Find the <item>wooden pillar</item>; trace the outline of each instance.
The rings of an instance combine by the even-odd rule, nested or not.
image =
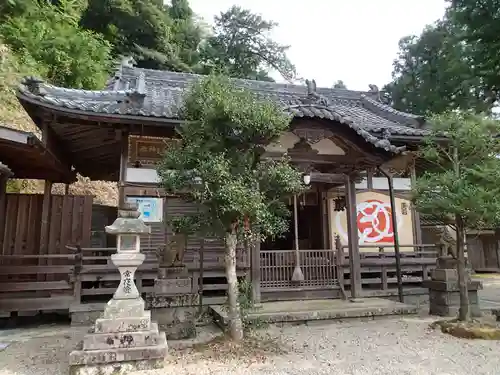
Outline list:
[[[120,208],[126,202],[125,191],[125,184],[127,179],[127,175],[128,153],[128,133],[121,131],[121,152],[120,161],[119,184],[118,182],[119,190],[119,198],[118,207]]]
[[[330,236],[329,223],[328,214],[329,216],[327,193],[324,185],[322,185],[318,192],[320,202],[320,211],[322,227],[322,245],[323,249],[329,249],[333,247],[330,244]]]
[[[52,181],[45,181],[44,189],[44,193],[42,207],[42,215],[41,222],[39,254],[42,255],[47,255],[49,252],[48,246],[50,229],[50,223],[52,196],[51,197]],[[39,265],[47,265],[47,259],[39,259]],[[46,275],[39,274],[38,279],[42,280],[46,279]]]
[[[6,187],[8,178],[0,173],[0,255],[3,254],[3,246],[5,229],[6,219]]]
[[[252,291],[252,296],[254,304],[258,305],[261,301],[261,294],[260,285],[261,281],[260,256],[261,241],[255,241],[251,248],[251,269]]]
[[[417,244],[422,244],[422,232],[421,227],[420,216],[419,212],[415,209],[414,205],[412,203],[411,208],[412,220],[414,224],[413,227],[413,231],[414,243]],[[416,182],[416,175],[415,162],[414,160],[410,168],[410,176],[411,182],[412,188]],[[418,247],[417,250],[419,250]]]
[[[346,174],[346,192],[347,206],[346,208],[349,256],[350,272],[351,298],[357,298],[361,296],[362,292],[361,274],[358,231],[357,224],[357,212],[356,193],[355,182],[352,176]]]

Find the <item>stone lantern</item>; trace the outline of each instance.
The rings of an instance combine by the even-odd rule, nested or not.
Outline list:
[[[145,255],[140,252],[140,235],[150,233],[150,228],[139,218],[140,214],[137,210],[136,205],[126,203],[119,211],[119,216],[112,225],[106,227],[106,233],[117,235],[117,252],[111,256],[113,264],[117,266],[120,273],[120,283],[112,299],[107,303],[102,317],[96,320],[94,331],[84,337],[81,350],[73,351],[70,355],[70,374],[77,374],[109,373],[120,374],[131,371],[152,369],[163,367],[167,351],[167,341],[164,333],[160,333],[157,324],[151,322],[151,312],[145,310],[145,303],[138,292],[134,279],[134,275],[137,269],[145,260]]]

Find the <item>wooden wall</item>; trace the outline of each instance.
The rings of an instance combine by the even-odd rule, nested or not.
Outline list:
[[[53,254],[62,254],[67,252],[66,245],[70,244],[74,245],[78,244],[85,247],[90,246],[93,196],[52,195],[51,200],[47,234],[43,236],[41,232],[42,223],[44,219],[42,215],[43,195],[8,194],[6,201],[6,211],[4,225],[0,226],[0,251],[2,255],[26,255]]]

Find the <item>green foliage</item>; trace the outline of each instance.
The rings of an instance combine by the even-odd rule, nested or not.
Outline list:
[[[186,71],[190,70],[189,66],[182,61],[178,55],[176,47],[172,40],[172,21],[161,1],[151,0],[90,0],[87,8],[83,14],[80,23],[83,28],[100,33],[113,47],[113,55],[126,55],[134,57],[141,67],[159,69],[168,69]]]
[[[484,91],[481,79],[476,76],[469,58],[471,48],[469,44],[461,43],[463,31],[446,18],[434,25],[426,27],[420,36],[408,36],[401,39],[399,44],[400,50],[398,58],[394,61],[393,80],[382,89],[386,94],[388,102],[397,109],[417,114],[442,113],[453,109],[470,110],[477,112],[490,112],[495,100],[488,91]]]
[[[257,317],[250,317],[250,313],[254,310],[255,304],[252,295],[252,283],[249,279],[245,277],[238,282],[238,302],[240,307],[241,315],[243,326],[245,330],[264,328],[267,323]]]
[[[179,131],[181,142],[172,145],[165,154],[162,162],[159,166],[159,175],[163,185],[167,191],[199,204],[201,208],[198,214],[193,215],[198,226],[195,230],[201,230],[221,238],[236,225],[246,222],[251,223],[251,230],[246,233],[261,237],[276,235],[287,229],[286,217],[289,213],[284,201],[285,197],[300,192],[303,188],[300,173],[289,164],[287,160],[261,160],[262,146],[276,140],[288,127],[290,119],[275,103],[260,99],[250,92],[233,86],[229,79],[221,76],[209,76],[193,85],[186,97],[183,112],[185,121]]]
[[[422,148],[422,157],[435,167],[429,168],[417,181],[413,191],[415,204],[420,212],[445,219],[454,220],[456,216],[461,217],[467,228],[477,228],[494,227],[500,220],[500,162],[499,156],[500,152],[500,126],[499,122],[477,115],[458,113],[448,113],[433,117],[430,121],[433,127],[432,132]],[[447,142],[441,141],[443,133],[448,138]]]
[[[500,88],[500,76],[498,72],[500,64],[500,56],[498,52],[500,44],[498,36],[500,35],[500,4],[498,0],[449,0],[450,6],[448,10],[448,16],[461,32],[460,39],[461,43],[468,45],[470,49],[468,55],[469,63],[478,79],[480,80],[484,89],[489,92],[497,99],[499,98]]]
[[[50,82],[62,86],[78,88],[102,88],[109,75],[108,70],[110,59],[110,46],[97,35],[89,31],[81,30],[78,25],[79,12],[83,9],[77,0],[60,0],[57,6],[47,2],[31,0],[33,1],[24,1],[22,10],[16,10],[15,15],[4,20],[0,24],[0,34],[3,39],[22,61],[36,62],[39,69]]]
[[[271,21],[266,21],[261,17],[237,6],[233,6],[227,11],[216,17],[212,36],[208,38],[202,49],[202,59],[205,72],[219,72],[237,78],[247,78],[261,80],[272,80],[269,76],[270,69],[280,73],[285,79],[290,80],[294,79],[296,75],[295,67],[285,54],[289,47],[281,45],[270,39],[269,34],[277,24]]]

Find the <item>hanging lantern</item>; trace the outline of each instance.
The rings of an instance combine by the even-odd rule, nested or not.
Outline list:
[[[342,196],[334,198],[334,211],[344,211],[346,208],[346,200],[345,196]]]

